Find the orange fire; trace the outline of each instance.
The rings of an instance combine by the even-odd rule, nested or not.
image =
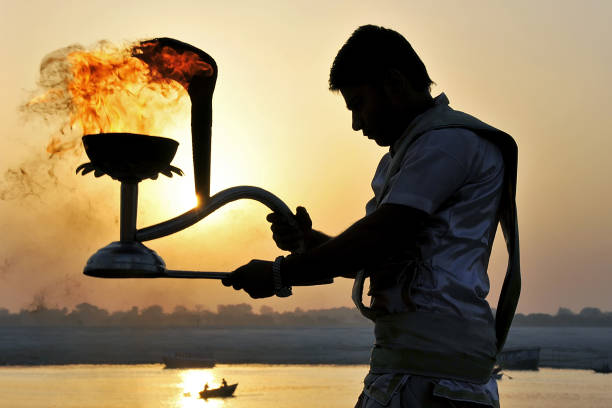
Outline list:
[[[188,84],[195,75],[213,76],[213,68],[192,51],[179,51],[167,46],[162,47],[153,39],[121,48],[104,41],[89,50],[74,46],[55,52],[46,58],[41,65],[41,85],[44,91],[24,105],[24,110],[49,115],[64,117],[71,132],[60,131],[48,144],[47,150],[51,155],[72,149],[78,145],[78,138],[84,134],[108,132],[127,132],[160,135],[169,124],[168,115],[184,104]],[[76,131],[79,136],[66,136]]]
[[[132,49],[132,55],[145,62],[151,70],[151,74],[155,81],[164,82],[162,81],[173,80],[179,83],[184,87],[187,88],[192,78],[197,74],[209,77],[213,75],[213,69],[211,65],[201,60],[198,55],[190,51],[178,51],[168,46],[160,47],[158,42],[153,40],[141,43]]]

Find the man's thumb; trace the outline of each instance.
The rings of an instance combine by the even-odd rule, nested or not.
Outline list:
[[[305,229],[309,229],[312,228],[312,221],[307,211],[304,207],[300,206],[296,208],[296,219],[298,223],[301,227]]]

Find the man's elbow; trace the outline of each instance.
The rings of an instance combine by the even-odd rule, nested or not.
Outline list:
[[[367,266],[373,266],[383,259],[407,248],[407,246],[412,246],[416,239],[428,215],[424,212],[408,206],[396,204],[383,204],[378,210],[371,214],[368,231],[369,238],[372,243],[371,247],[370,256],[367,262]]]
[[[388,231],[393,231],[402,234],[409,232],[416,232],[420,229],[427,218],[428,214],[421,210],[405,205],[400,204],[384,203],[376,212],[380,216],[381,225]]]

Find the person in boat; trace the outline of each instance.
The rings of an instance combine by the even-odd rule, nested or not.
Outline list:
[[[372,181],[373,197],[365,206],[365,216],[334,238],[314,229],[306,208],[298,207],[293,222],[289,223],[279,214],[267,215],[278,248],[294,252],[273,261],[255,260],[235,270],[222,284],[244,291],[254,298],[290,295],[290,286],[329,283],[339,276],[354,279],[353,300],[363,315],[374,321],[376,342],[371,354],[370,369],[356,407],[499,407],[499,397],[493,370],[496,356],[504,344],[516,307],[520,290],[520,275],[515,195],[518,148],[511,136],[469,115],[452,109],[445,94],[431,96],[432,82],[423,63],[408,41],[398,32],[379,26],[360,26],[339,50],[331,68],[329,80],[330,90],[341,94],[352,117],[352,128],[390,151],[383,155]],[[490,254],[498,223],[502,226],[509,254],[508,267],[495,318],[486,299],[489,289],[487,271]],[[370,279],[370,306],[363,305],[362,292],[365,277]]]
[[[203,390],[204,392],[208,391],[209,386],[208,383],[206,383]]]
[[[228,385],[224,377],[222,380],[222,387],[226,387]]]

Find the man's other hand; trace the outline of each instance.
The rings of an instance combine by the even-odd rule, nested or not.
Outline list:
[[[310,217],[305,208],[300,206],[296,210],[296,215],[293,217],[294,223],[290,223],[285,215],[278,213],[270,213],[266,218],[271,224],[271,229],[273,233],[273,238],[278,248],[288,251],[293,252],[299,249],[302,242],[306,241],[312,233],[312,222]]]
[[[248,264],[244,265],[233,271],[229,277],[222,279],[223,286],[231,286],[236,290],[244,290],[253,298],[263,298],[275,295],[272,273],[272,268],[273,262],[261,260],[251,260]]]

